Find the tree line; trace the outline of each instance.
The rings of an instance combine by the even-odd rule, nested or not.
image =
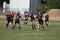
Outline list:
[[[35,8],[38,9],[36,10],[43,12],[44,13],[49,10],[52,9],[60,9],[60,0],[41,0],[41,4]]]

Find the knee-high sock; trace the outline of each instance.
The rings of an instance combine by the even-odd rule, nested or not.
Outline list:
[[[15,26],[14,24],[13,29],[14,31]]]
[[[34,29],[36,29],[36,26],[34,24]]]
[[[8,24],[6,24],[6,29],[8,26]]]

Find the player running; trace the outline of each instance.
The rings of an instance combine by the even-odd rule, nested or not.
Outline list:
[[[27,24],[28,19],[29,15],[29,13],[25,10],[24,14],[25,20],[24,19],[24,24]]]
[[[48,12],[45,16],[45,23],[47,27],[48,25],[49,17]]]
[[[13,31],[16,25],[16,23],[20,26],[18,28],[20,29],[21,28],[20,25],[20,16],[18,12],[15,19],[15,25],[14,23],[13,29]]]
[[[10,14],[11,20],[11,25],[13,25],[14,14],[11,10]]]
[[[10,26],[10,28],[13,24],[13,22],[14,14],[12,12],[8,12],[10,13],[6,14],[7,24],[6,22],[6,26],[7,28],[9,24]]]
[[[44,28],[43,24],[43,20],[42,17],[43,19],[43,14],[39,12],[38,17],[38,29],[40,30],[41,27]]]
[[[33,14],[33,10],[31,10],[30,13],[31,22],[32,30],[36,30],[35,23],[35,19]]]
[[[11,22],[11,17],[9,12],[7,15],[6,13],[6,21],[7,19],[6,25],[6,29],[8,27],[10,22]]]

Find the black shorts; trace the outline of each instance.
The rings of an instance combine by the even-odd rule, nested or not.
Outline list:
[[[25,18],[30,16],[26,15],[25,14]]]
[[[40,25],[43,25],[43,20],[38,20]]]
[[[48,22],[48,20],[45,20],[45,22]]]
[[[15,21],[15,25],[16,23],[20,24],[20,21]]]
[[[28,19],[25,19],[26,22]]]
[[[6,21],[9,23],[12,21],[8,20]]]
[[[10,18],[6,18],[8,23],[10,23],[11,22]]]

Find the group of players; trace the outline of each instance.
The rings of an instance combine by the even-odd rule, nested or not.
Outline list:
[[[31,22],[32,30],[36,30],[35,21],[36,18],[38,19],[38,30],[42,29],[41,28],[41,27],[44,28],[44,24],[43,26],[44,22],[43,19],[43,14],[39,12],[38,13],[37,17],[36,17],[35,19],[34,15],[32,11],[30,12],[25,11],[24,14],[25,19],[24,20],[24,24],[27,25],[28,19],[30,16]],[[6,15],[7,22],[6,25],[6,29],[9,25],[9,23],[11,27],[12,26],[13,31],[17,23],[18,25],[19,23],[19,27],[17,28],[21,29],[20,23],[20,19],[21,17],[20,13],[17,13],[16,15],[14,24],[13,25],[14,14],[15,13],[11,12],[7,14]],[[47,13],[44,17],[45,17],[45,22],[46,26],[48,26],[49,16]]]

